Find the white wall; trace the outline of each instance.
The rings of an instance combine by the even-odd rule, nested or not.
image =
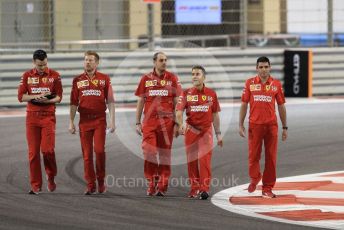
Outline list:
[[[327,33],[327,0],[287,0],[287,33]],[[334,33],[344,33],[344,0],[333,0],[334,7]]]

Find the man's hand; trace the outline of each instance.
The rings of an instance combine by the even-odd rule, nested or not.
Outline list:
[[[283,129],[282,134],[282,141],[286,141],[287,137],[288,137],[288,133],[286,129]]]
[[[142,127],[141,123],[137,123],[136,126],[136,133],[141,136],[142,136]]]
[[[221,147],[223,147],[223,140],[221,134],[216,134],[217,141],[217,145]]]
[[[113,124],[110,124],[107,128],[108,131],[106,132],[113,133],[114,133],[116,128],[117,127]]]
[[[46,97],[52,93],[48,92],[44,92],[40,94],[35,97],[35,99],[32,99],[31,102],[35,104],[36,102],[36,104],[39,103],[44,103],[48,101],[49,99]]]
[[[185,130],[183,125],[175,125],[174,129],[174,133],[175,137],[178,137],[180,135],[184,135],[184,130]]]
[[[75,128],[74,123],[70,122],[69,127],[69,131],[71,134],[75,134],[76,133],[76,129]]]
[[[246,133],[245,127],[242,125],[240,125],[239,128],[239,135],[242,137],[246,137],[245,131]]]

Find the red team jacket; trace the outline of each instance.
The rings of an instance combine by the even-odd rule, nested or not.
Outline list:
[[[250,113],[249,122],[255,124],[277,124],[277,120],[275,112],[275,103],[277,100],[277,104],[280,105],[285,103],[285,99],[281,83],[277,80],[270,76],[265,84],[262,83],[259,76],[256,76],[249,79],[245,82],[245,86],[243,91],[241,101],[245,102],[250,104]]]
[[[51,69],[46,68],[43,75],[39,75],[36,69],[32,69],[26,72],[22,75],[18,90],[18,99],[21,103],[22,101],[23,94],[27,94],[31,95],[40,94],[44,92],[50,92],[58,96],[62,99],[62,95],[63,91],[62,87],[61,80],[59,73]],[[30,112],[44,111],[47,112],[55,112],[55,103],[36,105],[28,101],[27,106],[27,111]]]
[[[111,81],[108,75],[96,71],[95,76],[92,80],[88,77],[86,73],[83,73],[73,79],[72,91],[71,92],[70,101],[71,105],[78,106],[78,110],[80,114],[104,114],[107,108],[106,103],[114,103],[113,89],[112,88]]]
[[[200,91],[195,87],[185,90],[182,97],[180,98],[178,103],[176,109],[182,111],[186,109],[187,120],[185,121],[190,125],[199,128],[203,130],[208,128],[212,125],[213,119],[213,113],[219,112],[221,109],[217,97],[216,93],[211,89],[204,86],[202,90]]]
[[[141,80],[135,93],[136,96],[143,97],[145,103],[144,107],[144,111],[145,119],[154,117],[161,114],[163,115],[172,114],[173,116],[174,110],[174,97],[180,96],[181,92],[181,86],[177,76],[170,72],[166,71],[164,73],[162,76],[158,76],[155,71],[150,73],[142,76]]]

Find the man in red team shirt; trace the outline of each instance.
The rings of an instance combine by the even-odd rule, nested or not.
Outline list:
[[[166,70],[167,58],[163,52],[156,52],[153,57],[154,67],[153,71],[142,76],[139,84],[135,93],[138,98],[136,112],[136,130],[138,134],[143,136],[142,143],[142,147],[144,158],[144,174],[149,184],[147,191],[147,196],[164,196],[167,190],[169,178],[171,174],[171,150],[173,138],[173,133],[179,129],[175,125],[174,118],[175,106],[181,91],[181,87],[177,76]],[[144,109],[144,118],[141,125],[141,117]]]
[[[275,111],[275,100],[278,105],[279,116],[282,124],[282,139],[284,142],[287,138],[287,124],[285,102],[284,94],[281,83],[270,75],[271,68],[269,59],[266,57],[259,57],[257,60],[256,68],[258,75],[247,80],[243,91],[239,119],[239,132],[240,136],[245,137],[245,132],[244,121],[246,116],[248,104],[250,104],[249,129],[249,135],[248,139],[249,147],[249,174],[251,181],[247,191],[251,193],[255,191],[257,185],[262,178],[263,187],[262,190],[262,196],[265,198],[273,198],[277,197],[272,193],[272,189],[276,181],[276,161],[278,137],[278,126]],[[263,141],[264,141],[265,151],[265,169],[262,177],[259,163],[261,155]]]
[[[28,146],[29,163],[30,173],[30,179],[31,189],[29,194],[37,194],[41,191],[42,183],[42,176],[40,160],[40,151],[42,152],[44,165],[47,177],[48,185],[47,187],[48,191],[52,192],[57,188],[54,179],[57,173],[57,169],[54,149],[55,147],[55,128],[56,124],[55,111],[55,103],[59,103],[62,98],[62,86],[59,73],[47,67],[47,53],[43,50],[36,50],[33,54],[33,60],[34,68],[26,72],[22,75],[20,84],[18,90],[18,100],[21,102],[27,102],[26,129],[26,135]]]
[[[176,118],[179,128],[179,134],[185,134],[185,142],[188,166],[188,173],[191,184],[191,190],[188,196],[191,198],[196,198],[199,194],[201,199],[207,199],[209,196],[209,190],[211,178],[211,162],[213,143],[213,138],[212,125],[213,125],[218,143],[217,144],[222,147],[223,145],[220,128],[220,120],[219,116],[220,108],[216,93],[211,89],[206,87],[204,83],[206,72],[203,66],[194,66],[192,69],[192,82],[194,87],[185,90],[183,95],[179,100],[176,109],[177,111]],[[186,127],[183,126],[183,114],[184,108],[186,111]]]
[[[110,122],[108,129],[112,134],[115,130],[115,111],[112,85],[109,76],[97,71],[97,67],[99,63],[99,55],[93,51],[87,51],[84,56],[84,66],[85,72],[74,78],[71,92],[70,105],[70,120],[69,129],[70,133],[75,134],[76,132],[74,121],[77,109],[80,115],[79,127],[81,144],[84,163],[84,173],[87,184],[85,195],[93,195],[96,191],[96,179],[98,183],[98,193],[103,194],[106,190],[104,179],[105,179],[105,139],[107,122],[106,121],[106,109],[109,108]],[[93,151],[95,152],[96,160],[96,170],[94,170],[93,155]]]

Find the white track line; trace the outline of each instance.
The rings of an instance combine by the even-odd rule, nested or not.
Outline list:
[[[335,229],[344,229],[344,220],[314,221],[293,221],[285,219],[266,216],[255,212],[287,211],[288,210],[300,210],[319,209],[323,211],[330,211],[344,213],[344,206],[332,206],[310,205],[259,205],[234,205],[228,201],[231,196],[259,196],[262,191],[257,191],[251,194],[246,191],[248,184],[241,185],[224,190],[217,193],[212,197],[211,202],[215,205],[231,212],[251,217],[292,224],[322,228]],[[274,192],[278,195],[289,194],[293,194],[299,197],[333,198],[344,198],[344,192],[317,191],[283,190],[284,191],[275,190]],[[279,182],[313,181],[320,181],[331,180],[335,177],[320,177],[323,175],[328,175],[340,173],[344,173],[344,171],[337,171],[331,172],[313,174],[282,178],[277,180]]]

